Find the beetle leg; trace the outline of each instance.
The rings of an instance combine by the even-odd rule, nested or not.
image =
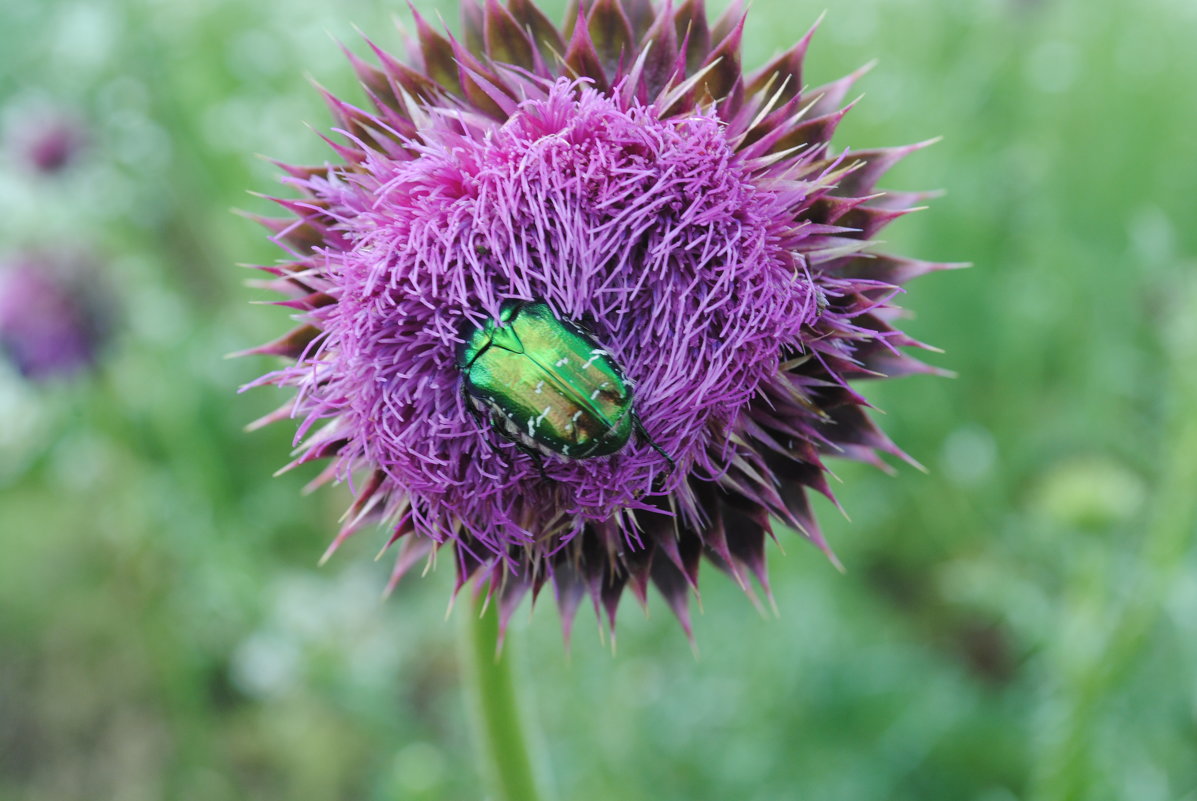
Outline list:
[[[539,472],[541,479],[547,483],[550,479],[545,469],[544,459],[541,453],[525,444],[516,440],[512,440],[516,447],[523,453],[530,457]]]
[[[506,429],[500,422],[495,420],[492,412],[492,417],[489,421],[491,430],[497,435],[511,443],[521,452],[528,456],[535,464],[542,480],[546,482],[551,480],[545,469],[543,455],[535,449],[524,442],[516,435]],[[500,452],[494,443],[488,438],[484,438],[496,453]],[[475,409],[471,406],[471,410],[481,422],[479,410]]]
[[[494,430],[498,435],[512,443],[520,452],[528,456],[536,466],[541,478],[546,482],[551,481],[545,469],[543,455],[534,448],[522,441],[516,436],[503,429],[501,426],[495,426]]]
[[[470,415],[479,426],[488,428],[506,439],[511,439],[501,427],[495,423],[493,416],[484,416],[484,412],[476,405],[471,397],[466,391],[463,382],[462,389],[462,395],[465,407]],[[501,451],[489,437],[483,435],[482,439],[494,454],[501,455]]]
[[[633,410],[633,423],[635,432],[653,449],[667,461],[669,466],[669,470],[666,476],[671,476],[676,470],[676,464],[672,457],[654,442],[647,432],[638,416]]]

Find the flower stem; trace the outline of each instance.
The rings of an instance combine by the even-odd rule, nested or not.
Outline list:
[[[543,797],[539,789],[529,747],[520,716],[520,709],[511,673],[510,633],[502,653],[498,650],[499,628],[497,603],[485,608],[484,600],[480,598],[474,613],[465,615],[466,624],[462,639],[466,683],[473,707],[478,741],[486,763],[492,791],[491,797],[497,801],[540,801]]]

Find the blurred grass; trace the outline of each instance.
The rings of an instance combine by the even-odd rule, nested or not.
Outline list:
[[[647,619],[625,609],[614,658],[583,620],[567,655],[551,607],[516,622],[517,654],[561,799],[1197,799],[1197,563],[1193,490],[1197,477],[1197,297],[1193,192],[1197,7],[1185,0],[1092,4],[1077,0],[862,0],[832,6],[812,49],[809,75],[822,82],[880,56],[836,142],[856,148],[946,137],[893,171],[890,188],[944,187],[948,195],[886,232],[893,250],[935,259],[974,261],[974,269],[924,278],[910,288],[911,333],[948,351],[934,361],[959,373],[957,380],[917,378],[867,388],[895,439],[931,470],[892,478],[852,465],[837,465],[850,524],[824,504],[825,528],[848,572],[842,576],[794,537],[771,562],[780,617],[760,617],[731,581],[708,574],[697,628],[698,660],[660,603]],[[304,75],[352,96],[351,74],[330,34],[360,51],[354,23],[386,46],[400,46],[388,20],[407,11],[375,0],[173,4],[160,0],[56,0],[0,5],[0,122],[11,132],[33,106],[52,102],[85,115],[91,144],[82,161],[57,179],[36,181],[9,158],[0,167],[3,252],[64,242],[96,253],[121,299],[126,324],[98,377],[37,390],[0,375],[0,799],[460,799],[481,797],[458,684],[453,625],[442,621],[450,578],[443,569],[377,602],[387,567],[370,561],[381,538],[359,537],[325,568],[314,567],[345,499],[337,492],[299,496],[310,472],[269,479],[290,446],[286,427],[245,435],[240,426],[273,407],[273,390],[232,395],[267,363],[218,357],[276,335],[286,315],[257,306],[234,264],[276,258],[260,232],[228,208],[266,209],[244,190],[274,191],[277,171],[253,152],[292,162],[321,161],[326,114]],[[823,8],[812,1],[756,0],[745,35],[748,65],[791,43]]]

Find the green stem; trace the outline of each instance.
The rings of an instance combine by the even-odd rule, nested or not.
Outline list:
[[[495,801],[540,801],[543,797],[538,787],[530,751],[520,717],[520,709],[511,673],[510,635],[502,653],[498,650],[499,630],[497,603],[484,610],[481,597],[477,608],[466,615],[466,630],[463,635],[465,679],[473,707],[479,746],[483,754]]]

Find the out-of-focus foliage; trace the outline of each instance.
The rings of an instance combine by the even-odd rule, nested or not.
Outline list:
[[[919,279],[908,299],[913,335],[942,346],[958,380],[915,378],[870,388],[894,437],[931,471],[891,477],[843,464],[840,497],[853,522],[823,514],[846,575],[792,536],[772,556],[778,616],[758,614],[728,579],[705,581],[696,660],[662,604],[621,618],[617,657],[582,623],[566,655],[552,608],[519,618],[514,633],[530,711],[562,799],[950,799],[1197,798],[1197,492],[1197,203],[1193,199],[1197,6],[1188,0],[1094,5],[1083,0],[865,0],[833,5],[810,53],[811,81],[830,79],[880,55],[837,142],[861,148],[944,134],[945,141],[902,164],[886,183],[895,188],[945,187],[949,195],[886,232],[898,251],[976,263],[975,269]],[[275,259],[263,233],[228,209],[268,210],[244,189],[274,190],[277,171],[253,152],[292,162],[321,161],[326,114],[304,74],[353,97],[352,78],[334,38],[362,52],[354,23],[386,46],[402,46],[389,21],[401,4],[131,0],[50,0],[0,4],[0,261],[23,250],[68,247],[105,267],[120,326],[97,372],[36,387],[0,366],[0,799],[466,799],[481,795],[456,673],[455,625],[442,619],[451,571],[438,570],[380,603],[387,566],[370,561],[384,537],[359,536],[322,569],[316,566],[345,497],[299,494],[310,473],[269,478],[290,447],[284,427],[246,435],[240,427],[277,403],[272,390],[231,394],[268,364],[220,358],[279,331],[285,312],[247,305],[263,297],[232,264]],[[745,37],[750,65],[790,43],[824,6],[804,0],[756,0]],[[82,122],[84,148],[59,171],[44,176],[21,161],[26,124],[52,110]]]

